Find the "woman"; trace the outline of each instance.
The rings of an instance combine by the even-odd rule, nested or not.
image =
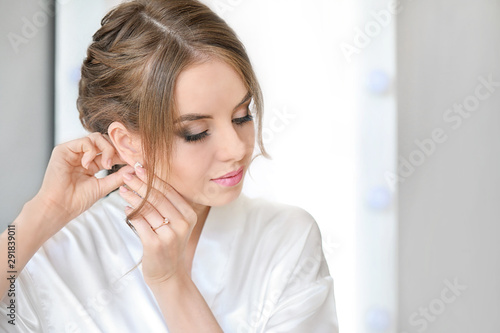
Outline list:
[[[267,157],[262,142],[262,101],[261,92],[244,47],[227,24],[201,3],[193,0],[143,1],[125,2],[106,15],[90,46],[82,68],[78,106],[82,123],[92,135],[60,145],[54,149],[39,193],[27,203],[11,227],[2,234],[1,247],[4,258],[8,257],[9,229],[15,228],[16,266],[10,267],[2,260],[3,271],[17,271],[16,285],[3,278],[0,283],[4,319],[0,323],[4,331],[47,332],[338,332],[332,280],[321,247],[321,235],[314,219],[304,209],[261,199],[250,199],[241,192],[244,177],[252,160],[255,136],[253,111],[258,121],[258,143],[263,155]],[[96,179],[93,174],[102,169],[114,170],[104,178]],[[12,312],[12,299],[17,308]]]

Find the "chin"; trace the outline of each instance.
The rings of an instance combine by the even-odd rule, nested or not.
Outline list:
[[[240,195],[242,191],[242,187],[240,183],[239,185],[224,193],[219,194],[217,197],[213,198],[209,204],[207,205],[217,207],[226,205],[237,199]]]
[[[204,191],[200,191],[196,193],[189,197],[183,196],[189,200],[193,203],[208,206],[223,206],[230,203],[235,200],[239,197],[242,191],[243,185],[243,178],[240,183],[233,187],[227,188],[222,187],[219,185],[214,183],[210,183]]]

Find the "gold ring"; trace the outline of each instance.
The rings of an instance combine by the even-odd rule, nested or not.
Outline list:
[[[164,218],[163,222],[162,223],[162,224],[157,227],[153,228],[154,227],[151,227],[153,231],[155,231],[163,226],[164,226],[170,223],[171,222],[167,219],[169,218]]]

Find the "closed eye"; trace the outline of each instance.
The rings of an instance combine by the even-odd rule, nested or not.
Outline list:
[[[208,130],[206,130],[200,133],[191,135],[186,132],[188,131],[182,130],[182,135],[186,143],[187,142],[193,143],[196,142],[201,142],[209,136],[211,134],[208,134]],[[243,126],[246,123],[253,121],[254,118],[250,112],[249,107],[247,104],[247,115],[243,117],[233,119],[232,121],[235,125],[239,126]]]
[[[251,115],[249,111],[245,117],[238,118],[231,120],[237,125],[243,125],[245,123],[253,120],[253,116]]]

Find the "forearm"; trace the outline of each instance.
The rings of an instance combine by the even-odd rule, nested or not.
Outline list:
[[[172,278],[162,284],[151,288],[160,307],[167,324],[169,332],[175,333],[180,332],[184,333],[197,332],[223,332],[203,297],[191,279],[186,273],[177,278]]]
[[[50,231],[43,227],[50,218],[57,218],[56,216],[50,217],[50,208],[42,204],[35,198],[25,204],[21,212],[11,225],[0,236],[0,294],[2,299],[12,282],[6,279],[12,276],[17,277],[28,262],[48,238],[50,238]]]

